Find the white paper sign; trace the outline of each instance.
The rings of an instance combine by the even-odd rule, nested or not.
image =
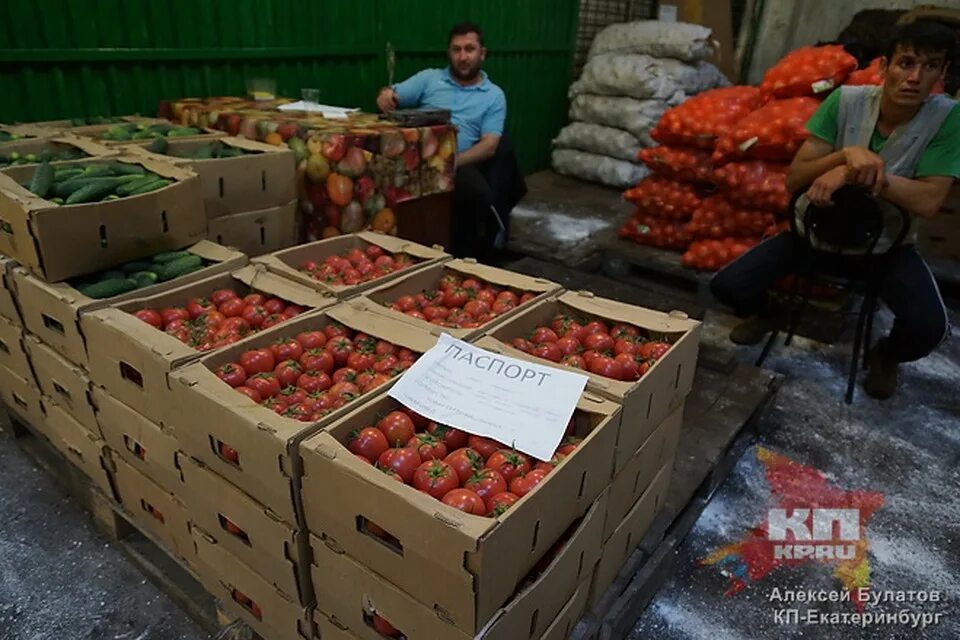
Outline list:
[[[584,375],[532,363],[484,350],[442,333],[437,344],[417,360],[391,389],[388,394],[410,408],[434,421],[459,428],[472,434],[493,438],[541,460],[548,460],[558,446],[588,379]]]

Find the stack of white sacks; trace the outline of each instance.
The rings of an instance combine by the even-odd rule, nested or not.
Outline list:
[[[715,47],[710,30],[700,25],[654,21],[639,21],[609,25],[594,38],[581,77],[570,86],[570,124],[563,128],[553,142],[552,162],[554,170],[559,173],[620,188],[631,187],[650,172],[636,157],[641,148],[657,145],[648,135],[665,110],[684,101],[689,96],[730,83],[715,66],[702,61],[714,53]]]

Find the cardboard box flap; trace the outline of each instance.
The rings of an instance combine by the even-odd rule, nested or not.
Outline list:
[[[537,293],[559,290],[562,286],[545,278],[533,277],[499,268],[481,264],[474,259],[469,258],[465,259],[454,259],[444,264],[445,268],[457,271],[491,283]]]
[[[674,312],[666,313],[595,296],[591,292],[581,291],[567,291],[557,297],[560,302],[589,315],[594,315],[629,324],[661,333],[684,333],[698,326],[699,322],[688,318],[684,312]]]
[[[120,155],[110,160],[140,165],[146,169],[164,177],[179,181],[186,180],[197,175],[192,170],[177,166],[165,160],[156,160],[129,155]]]
[[[174,337],[144,322],[129,312],[114,308],[104,308],[85,315],[81,325],[87,321],[98,322],[104,329],[121,334],[127,339],[148,346],[152,357],[159,362],[161,367],[166,367],[168,361],[174,366],[178,364],[201,356],[202,352],[192,348]]]
[[[98,157],[115,155],[117,152],[93,140],[73,135],[69,133],[65,133],[52,139],[51,142],[67,144],[77,148],[94,157]]]
[[[298,284],[269,271],[264,264],[250,264],[235,272],[231,275],[253,289],[266,292],[291,302],[310,308],[321,308],[336,303],[336,298]]]
[[[380,246],[391,253],[406,253],[424,259],[432,259],[445,257],[449,256],[440,245],[434,245],[430,247],[401,238],[373,231],[361,231],[355,235],[366,242]]]
[[[58,129],[30,123],[26,124],[6,125],[0,125],[0,128],[12,134],[33,138],[39,138],[56,136],[59,132]]]
[[[361,299],[357,299],[340,304],[326,311],[327,315],[331,318],[347,326],[374,336],[389,336],[389,341],[399,346],[408,348],[420,354],[424,353],[435,345],[440,332],[432,333],[383,315],[376,314],[371,311],[369,302]]]
[[[203,240],[190,246],[185,249],[209,261],[222,262],[236,258],[243,258],[246,264],[246,256],[242,253],[228,247],[223,246],[207,240]]]

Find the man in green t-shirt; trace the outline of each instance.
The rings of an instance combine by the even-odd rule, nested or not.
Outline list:
[[[908,214],[911,232],[917,220],[936,216],[955,179],[960,177],[960,106],[942,96],[930,96],[935,83],[942,82],[956,46],[954,33],[934,22],[914,22],[899,29],[880,65],[884,80],[880,87],[843,87],[830,94],[806,125],[811,135],[796,154],[787,174],[787,188],[805,195],[800,201],[820,208],[834,205],[833,197],[860,189],[859,199],[877,198],[881,206],[895,205]],[[869,371],[863,386],[869,395],[881,399],[888,398],[896,391],[898,364],[923,358],[941,343],[949,333],[948,315],[934,279],[909,234],[903,244],[890,250],[875,267],[883,274],[878,293],[896,317],[892,331],[869,352]],[[827,256],[789,231],[761,243],[719,272],[710,283],[714,295],[746,319],[731,332],[731,340],[740,344],[756,344],[783,321],[783,312],[767,301],[767,291],[775,282],[813,260],[823,260],[842,270],[855,262],[841,256]]]

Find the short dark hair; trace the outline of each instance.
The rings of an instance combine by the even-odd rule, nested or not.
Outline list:
[[[482,29],[475,23],[467,21],[456,24],[450,30],[448,37],[448,46],[455,36],[462,36],[472,33],[476,34],[480,45],[483,46],[483,40],[484,38]]]
[[[919,20],[898,27],[887,48],[886,55],[887,61],[891,61],[898,47],[911,48],[914,52],[927,54],[945,52],[945,62],[950,62],[954,60],[957,39],[955,33],[949,28],[937,22],[926,20]]]

